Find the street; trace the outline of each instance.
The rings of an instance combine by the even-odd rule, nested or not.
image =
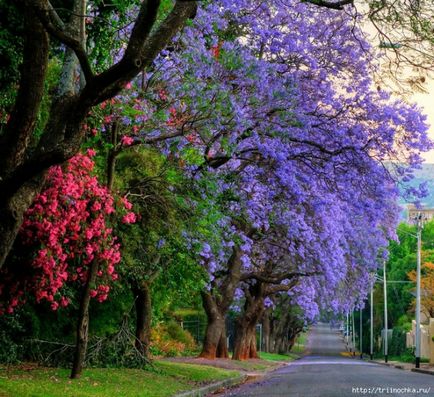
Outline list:
[[[221,396],[227,397],[232,396],[259,396],[270,397],[274,396],[307,397],[333,397],[366,395],[383,396],[434,396],[434,376],[411,372],[363,361],[358,358],[346,358],[340,354],[346,351],[341,335],[337,329],[330,330],[329,324],[320,324],[311,329],[307,347],[308,353],[304,358],[290,363],[286,366],[271,373],[258,382],[246,384],[236,389],[230,390]]]

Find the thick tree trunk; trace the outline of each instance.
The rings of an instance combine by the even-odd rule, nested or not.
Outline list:
[[[224,328],[224,320],[217,318],[208,322],[207,326],[202,350],[199,356],[200,358],[215,359],[217,356],[217,350],[221,340]]]
[[[202,291],[201,295],[204,309],[207,316],[207,324],[202,351],[199,356],[203,358],[214,359],[218,357],[227,359],[228,355],[226,344],[226,337],[225,316],[232,302],[235,290],[240,279],[242,261],[241,263],[242,250],[238,247],[234,247],[232,254],[228,261],[228,271],[227,275],[222,281],[218,289],[209,291]]]
[[[217,356],[217,352],[222,355],[227,355],[227,351],[222,345],[226,343],[225,320],[225,315],[218,306],[211,294],[207,292],[202,292],[203,307],[207,316],[207,325],[203,345],[202,351],[199,356],[200,358],[215,359]]]
[[[87,282],[84,286],[80,303],[77,330],[75,353],[71,375],[71,379],[79,378],[82,372],[86,355],[89,335],[89,316],[90,292],[95,283],[97,273],[98,265],[96,262],[92,262],[89,266]]]
[[[152,310],[151,301],[151,291],[147,282],[143,282],[139,284],[137,283],[132,285],[132,290],[135,297],[136,321],[136,328],[135,337],[136,335],[135,345],[137,349],[144,357],[148,357],[149,352],[151,329]]]
[[[243,314],[237,318],[236,323],[237,327],[235,340],[234,351],[232,359],[237,360],[244,360],[254,358],[258,358],[256,335],[256,326],[263,316],[265,308],[264,307],[264,284],[258,281],[245,290],[246,299]]]
[[[8,200],[5,202],[0,202],[0,236],[3,238],[0,238],[0,268],[2,267],[13,245],[23,221],[25,213],[42,187],[44,179],[43,175],[41,175],[26,183]]]
[[[256,322],[247,321],[243,318],[237,320],[237,325],[235,341],[234,350],[232,358],[234,360],[245,360],[254,358],[258,358],[256,343]]]
[[[229,358],[229,354],[227,346],[227,341],[226,326],[224,326],[223,330],[222,330],[219,342],[218,342],[216,354],[216,358]]]
[[[24,161],[27,148],[33,135],[44,91],[44,81],[48,64],[49,42],[48,35],[33,11],[26,6],[23,11],[25,24],[25,41],[19,86],[16,101],[5,131],[0,137],[0,181],[6,180]],[[8,190],[0,186],[0,269],[4,263],[12,247],[23,220],[24,214],[39,191],[42,178],[37,177],[22,184],[10,194]]]
[[[47,33],[31,7],[23,7],[25,39],[23,55],[23,62],[21,66],[21,75],[18,92],[14,106],[9,118],[4,134],[0,136],[0,175],[3,179],[24,161],[27,148],[33,136],[33,131],[37,123],[38,115],[44,92],[44,81],[48,67],[49,39]]]

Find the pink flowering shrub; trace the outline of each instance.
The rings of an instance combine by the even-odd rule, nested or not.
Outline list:
[[[0,288],[0,312],[12,313],[15,307],[25,302],[25,294],[33,294],[38,302],[45,300],[51,303],[52,310],[66,306],[71,302],[64,292],[68,284],[83,284],[87,281],[89,264],[97,262],[97,282],[91,291],[91,296],[101,302],[106,299],[110,290],[109,283],[117,279],[116,266],[121,260],[120,245],[116,240],[111,224],[115,219],[115,211],[121,218],[123,223],[134,223],[137,215],[130,211],[132,206],[125,197],[117,201],[108,189],[100,184],[93,174],[94,163],[91,157],[96,153],[92,150],[88,150],[87,154],[77,154],[64,167],[54,166],[48,171],[47,187],[37,198],[26,214],[20,233],[20,237],[23,245],[36,250],[31,262],[23,265],[25,271],[13,272],[7,269],[2,270]]]
[[[121,142],[123,146],[129,146],[133,144],[134,140],[132,137],[124,135],[121,139]]]

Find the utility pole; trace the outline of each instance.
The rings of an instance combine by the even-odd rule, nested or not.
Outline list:
[[[386,260],[384,260],[383,263],[383,278],[384,300],[384,351],[384,355],[385,363],[389,362],[388,361],[388,326],[387,305],[387,292],[386,271]]]
[[[363,359],[363,334],[362,317],[362,309],[360,309],[360,331],[359,335],[360,349],[360,359]]]
[[[370,359],[373,360],[373,288],[374,284],[372,282],[371,286],[370,295]]]
[[[352,315],[352,337],[353,353],[353,357],[355,357],[355,345],[356,347],[355,340],[355,327],[354,314],[354,310],[353,308]]]
[[[415,367],[420,368],[421,343],[420,320],[421,292],[421,243],[422,221],[422,217],[420,212],[417,218],[417,267],[416,290],[416,331],[415,338],[416,336],[415,357]]]

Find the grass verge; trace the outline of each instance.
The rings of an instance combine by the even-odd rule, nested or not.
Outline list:
[[[260,358],[265,360],[272,361],[292,361],[298,357],[297,355],[289,353],[287,354],[281,354],[269,353],[261,352],[260,354]]]
[[[134,397],[161,397],[172,396],[179,392],[192,389],[213,382],[236,376],[239,372],[191,364],[157,361],[153,370],[127,369],[86,369],[79,380],[72,380],[68,378],[70,371],[66,369],[33,367],[28,368],[18,367],[0,367],[0,397],[104,397],[111,396]]]

